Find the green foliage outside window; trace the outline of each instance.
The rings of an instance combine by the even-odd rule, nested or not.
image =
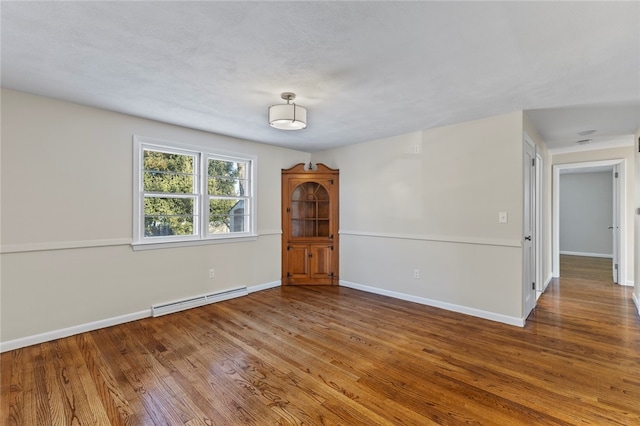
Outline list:
[[[144,159],[143,164],[144,172],[143,187],[145,192],[152,192],[168,194],[192,195],[190,197],[152,196],[146,196],[144,201],[145,223],[145,236],[188,235],[194,235],[194,209],[196,180],[194,175],[195,157],[190,155],[175,154],[144,150]]]
[[[143,169],[143,189],[146,194],[144,201],[145,218],[144,223],[145,237],[176,235],[194,235],[194,224],[198,209],[197,203],[198,179],[195,170],[197,166],[196,156],[148,150],[144,150]],[[248,183],[248,163],[209,159],[207,166],[207,193],[209,197],[209,233],[214,234],[244,231],[245,193]]]
[[[209,201],[209,231],[211,234],[233,232],[239,230],[237,226],[233,226],[235,221],[243,221],[244,217],[244,200],[236,198],[245,196],[245,188],[247,184],[247,163],[226,161],[215,159],[210,159],[208,165],[208,195],[215,197]]]

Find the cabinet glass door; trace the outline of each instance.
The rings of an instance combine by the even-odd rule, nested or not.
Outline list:
[[[329,237],[330,231],[330,199],[329,194],[325,187],[319,183],[310,181],[302,183],[293,189],[291,197],[291,237]]]

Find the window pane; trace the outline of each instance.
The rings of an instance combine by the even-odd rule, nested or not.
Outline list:
[[[187,198],[176,198],[154,197],[145,197],[144,202],[144,210],[145,216],[157,216],[155,215],[164,216],[185,215],[194,216],[194,198],[191,197]]]
[[[208,164],[208,194],[213,195],[242,196],[249,196],[248,172],[250,163],[246,162],[228,161],[210,158]]]
[[[182,216],[145,216],[144,233],[146,237],[152,237],[178,235],[195,235],[194,228],[194,216],[180,215]]]
[[[231,216],[211,216],[209,224],[209,234],[221,234],[237,232],[245,232],[248,228],[248,216],[242,215],[235,215]]]
[[[248,223],[247,215],[245,215],[245,200],[227,199],[211,199],[210,204],[209,233],[214,234],[233,232],[245,232],[247,228],[246,223]]]
[[[195,182],[194,166],[196,162],[194,155],[174,154],[148,150],[144,150],[144,161],[143,190],[150,192],[181,193],[195,193]]]
[[[144,149],[144,159],[143,170],[193,174],[195,161],[195,156],[189,155],[161,152],[148,150]]]
[[[248,188],[248,180],[243,180],[224,178],[209,178],[208,183],[208,194],[213,195],[243,196],[248,195],[246,188]]]
[[[144,224],[146,237],[178,235],[196,235],[198,230],[194,228],[194,219],[196,215],[194,208],[195,202],[195,198],[145,197],[144,202]]]
[[[194,193],[194,175],[175,174],[162,172],[144,171],[144,183],[143,187],[144,191],[153,192],[177,193],[190,194]]]
[[[248,179],[247,173],[249,168],[249,162],[243,162],[229,161],[214,159],[209,159],[208,172],[209,177],[223,177],[237,179]]]

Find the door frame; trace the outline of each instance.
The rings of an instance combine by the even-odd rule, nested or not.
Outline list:
[[[523,207],[523,237],[522,242],[523,264],[523,300],[522,304],[524,313],[525,320],[537,304],[538,288],[539,284],[537,283],[538,269],[537,248],[538,244],[537,237],[538,212],[537,203],[537,148],[534,142],[525,131],[523,137]],[[532,165],[527,159],[527,149],[531,154],[531,158],[534,162]],[[528,237],[532,241],[528,244],[524,237]],[[526,249],[530,243],[530,250]],[[534,283],[533,287],[530,283]],[[526,196],[528,194],[528,201]],[[527,212],[527,205],[529,208]]]
[[[619,285],[626,285],[626,201],[626,159],[614,159],[612,160],[606,160],[572,163],[553,165],[552,212],[552,275],[556,278],[560,276],[559,223],[559,208],[560,194],[559,181],[561,170],[611,166],[617,169],[619,175],[618,179],[614,179],[614,185],[618,185],[617,190],[619,196],[617,206],[617,218],[613,219],[618,223],[619,229],[619,237],[617,243]]]
[[[615,265],[620,265],[620,258],[621,254],[619,250],[619,244],[621,231],[619,222],[620,218],[619,211],[621,207],[619,202],[620,198],[620,188],[619,179],[620,165],[613,165],[613,172],[614,176],[612,178],[613,183],[612,187],[613,203],[613,219],[611,224],[613,233],[613,246],[612,251],[613,257],[612,276],[613,282],[620,284],[622,279],[620,267],[616,268]],[[614,178],[618,175],[618,179]]]
[[[537,299],[545,291],[547,283],[545,281],[543,265],[543,257],[544,253],[543,246],[543,220],[542,220],[544,212],[543,205],[544,201],[543,190],[545,182],[544,175],[544,160],[540,153],[536,147],[536,157],[535,172],[536,176],[535,189],[535,215],[536,213],[535,226],[536,268],[536,281]]]

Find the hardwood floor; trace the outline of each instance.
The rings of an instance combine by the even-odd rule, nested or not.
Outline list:
[[[295,424],[318,425],[456,425],[460,424],[501,425],[625,425],[640,424],[640,322],[628,288],[595,280],[563,279],[553,281],[523,329],[341,287],[281,287],[163,317],[140,320],[2,354],[0,410],[3,425],[254,425]]]
[[[612,259],[606,258],[591,257],[567,255],[560,255],[560,276],[564,278],[575,278],[588,279],[609,282],[613,282],[612,271]]]

